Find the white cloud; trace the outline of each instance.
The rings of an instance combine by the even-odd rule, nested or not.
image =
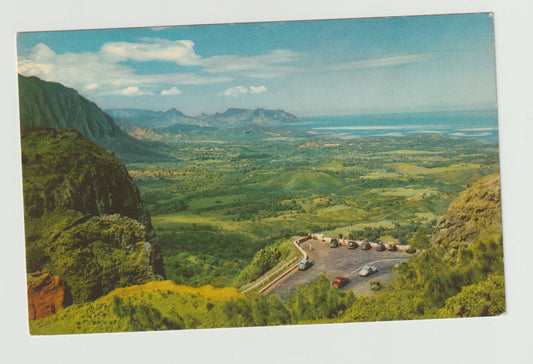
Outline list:
[[[120,91],[120,94],[127,96],[138,95],[139,93],[139,88],[135,86],[130,86]]]
[[[85,90],[90,91],[95,89],[98,88],[98,84],[94,83],[93,83],[86,85],[84,88]]]
[[[248,88],[241,86],[235,86],[224,91],[223,93],[225,96],[229,96],[234,97],[243,96],[247,94],[248,92]]]
[[[224,91],[222,95],[235,97],[247,95],[248,93],[253,94],[258,94],[263,93],[267,91],[267,88],[264,86],[250,86],[249,88],[242,86],[235,86]]]
[[[71,53],[57,54],[49,47],[42,43],[35,46],[30,55],[18,60],[18,69],[20,73],[27,76],[32,75],[39,77],[45,80],[59,82],[82,92],[89,97],[111,95],[120,95],[125,88],[135,86],[144,90],[142,94],[159,93],[161,89],[170,89],[176,85],[199,85],[231,81],[231,77],[219,75],[202,75],[190,72],[138,75],[132,67],[118,63],[122,59],[117,55],[113,56],[109,53],[99,52]]]
[[[136,86],[130,86],[115,92],[115,94],[126,96],[136,96],[153,95],[153,93],[148,91],[142,91]]]
[[[162,90],[160,94],[163,96],[169,96],[178,95],[182,94],[182,92],[179,88],[175,87],[171,87],[171,88],[166,90]]]
[[[372,68],[389,67],[422,62],[436,58],[436,53],[426,53],[424,54],[418,54],[398,55],[378,58],[362,60],[333,64],[329,66],[325,66],[320,70],[324,71],[336,71],[359,68]]]
[[[256,87],[252,86],[250,88],[250,93],[254,94],[258,94],[263,93],[267,91],[267,88],[264,86],[260,86]]]
[[[194,51],[194,43],[189,40],[182,40],[174,41],[156,38],[142,38],[142,42],[137,43],[125,42],[110,42],[103,45],[100,51],[102,55],[109,58],[114,61],[124,61],[128,60],[137,61],[165,61],[175,63],[179,65],[188,66],[198,65],[200,58]]]
[[[253,74],[263,74],[265,78],[276,77],[280,77],[292,72],[297,72],[297,68],[286,65],[299,59],[302,55],[293,51],[284,49],[279,49],[262,55],[247,57],[241,57],[233,55],[215,56],[201,59],[199,63],[204,69],[204,71],[210,74],[223,73],[235,73],[250,77]]]

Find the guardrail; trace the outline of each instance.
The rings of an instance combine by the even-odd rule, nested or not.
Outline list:
[[[261,290],[266,285],[273,280],[275,276],[279,276],[285,273],[286,270],[289,271],[291,270],[293,265],[297,266],[302,258],[295,257],[289,261],[279,268],[267,276],[257,281],[250,286],[240,291],[244,293],[248,292],[260,287]],[[288,267],[292,267],[289,270]]]
[[[312,234],[311,237],[312,239],[322,243],[329,244],[332,239],[337,239],[339,245],[348,245],[348,242],[352,241],[356,243],[360,247],[364,240],[356,240],[344,238],[335,238],[326,236],[322,234]],[[413,253],[416,249],[407,244],[397,244],[390,242],[384,242],[383,244],[386,246],[390,244],[394,244],[395,250],[402,252],[406,252]],[[376,242],[368,242],[372,248],[376,248],[378,243]]]
[[[242,293],[245,293],[260,287],[258,291],[260,293],[264,292],[264,291],[284,277],[298,267],[299,262],[303,259],[308,258],[307,253],[298,245],[311,238],[307,236],[293,240],[293,243],[298,250],[302,253],[303,258],[295,257],[276,270],[265,277],[252,284],[252,285],[246,288],[241,290]]]

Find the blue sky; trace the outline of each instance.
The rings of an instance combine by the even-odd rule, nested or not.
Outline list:
[[[20,73],[58,82],[74,88],[103,108],[140,108],[164,110],[174,107],[190,115],[223,111],[229,107],[284,109],[299,116],[441,110],[487,109],[496,107],[494,40],[492,16],[486,14],[477,14],[262,23],[48,32],[19,33],[18,38],[18,64]]]

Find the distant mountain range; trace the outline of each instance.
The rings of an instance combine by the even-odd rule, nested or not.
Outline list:
[[[231,108],[222,113],[204,114],[195,117],[189,116],[174,108],[166,111],[160,111],[137,109],[112,109],[104,111],[93,102],[80,95],[77,91],[59,83],[45,81],[33,76],[28,77],[19,75],[19,98],[21,127],[49,127],[59,129],[74,129],[100,146],[115,152],[118,158],[125,162],[136,162],[173,159],[170,155],[172,151],[165,141],[168,136],[185,132],[205,132],[217,129],[259,126],[278,126],[298,122],[297,117],[282,110],[271,110],[259,108],[253,110],[247,109]]]
[[[18,79],[19,89],[20,121],[22,127],[50,127],[58,129],[76,129],[84,136],[99,145],[115,152],[118,157],[124,161],[133,160],[138,161],[155,159],[160,160],[167,157],[155,151],[159,146],[138,140],[125,133],[115,122],[112,117],[103,111],[94,103],[80,95],[76,90],[66,87],[59,83],[44,81],[36,77],[28,77],[19,75]]]
[[[105,111],[118,121],[143,128],[171,129],[187,129],[182,127],[176,127],[176,125],[193,125],[197,127],[238,127],[252,125],[274,126],[294,123],[298,121],[297,117],[289,113],[282,110],[271,110],[259,108],[253,110],[247,109],[231,108],[222,113],[208,114],[202,114],[196,117],[189,116],[174,108],[164,112],[158,111],[139,109],[110,109]]]
[[[199,125],[199,119],[194,117],[187,116],[175,108],[173,108],[164,112],[163,111],[159,111],[140,109],[110,109],[105,111],[117,121],[144,128],[165,128],[177,124],[207,126],[206,122]]]

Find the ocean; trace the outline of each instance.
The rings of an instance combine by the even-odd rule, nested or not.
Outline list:
[[[454,138],[468,138],[488,143],[498,142],[498,123],[496,110],[477,110],[473,111],[451,111],[381,114],[348,115],[332,116],[313,116],[300,118],[301,123],[291,126],[310,132],[345,138],[351,138],[371,136],[404,136],[430,133],[439,134]]]

